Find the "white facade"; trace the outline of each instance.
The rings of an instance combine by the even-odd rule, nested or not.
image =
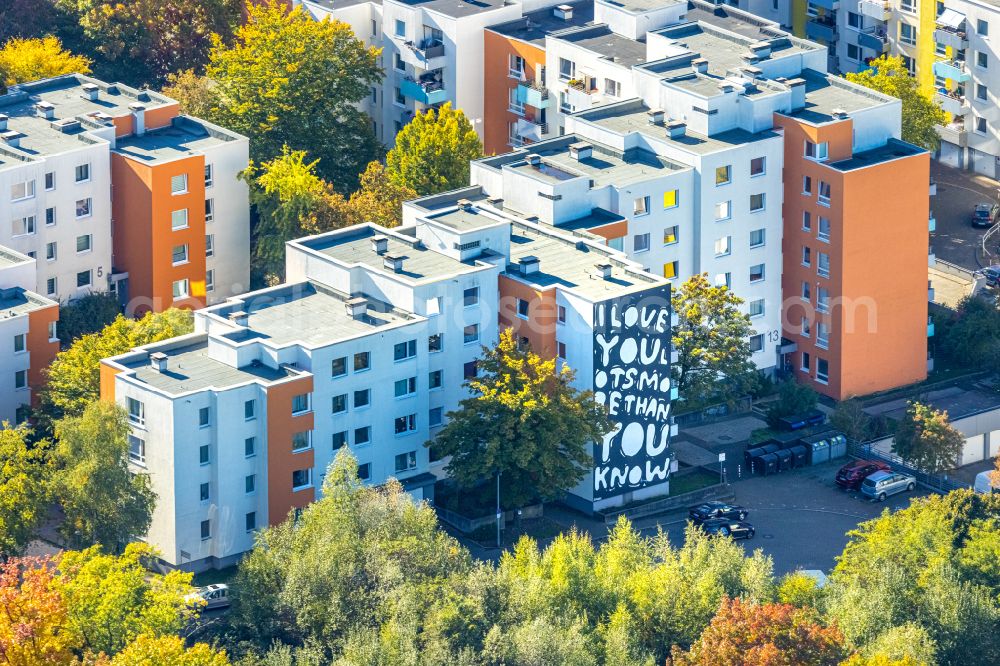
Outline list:
[[[211,305],[247,291],[250,283],[250,217],[248,184],[238,176],[249,164],[249,141],[241,136],[239,140],[220,143],[203,148],[206,166],[211,168],[212,176],[211,184],[206,182],[205,197],[211,203],[206,205],[206,216],[211,206],[212,220],[206,219],[206,235],[212,238],[212,253],[206,257],[206,269],[213,280],[213,289],[206,294],[207,304]]]

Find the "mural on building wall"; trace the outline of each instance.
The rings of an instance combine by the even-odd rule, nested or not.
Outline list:
[[[605,437],[602,444],[595,446],[594,499],[599,500],[660,483],[667,479],[670,463],[669,441],[670,429],[669,419],[671,386],[670,371],[670,324],[671,314],[669,286],[633,294],[594,304],[594,387],[596,400],[608,407],[610,419],[616,423],[615,429]]]

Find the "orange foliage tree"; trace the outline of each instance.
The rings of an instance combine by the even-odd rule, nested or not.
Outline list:
[[[67,629],[67,608],[62,596],[53,584],[54,562],[47,558],[22,557],[10,559],[0,565],[0,663],[16,666],[66,665],[77,662],[73,649],[79,645],[79,637]]]

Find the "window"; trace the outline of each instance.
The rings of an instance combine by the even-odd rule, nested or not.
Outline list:
[[[530,305],[528,301],[523,299],[518,298],[516,301],[517,312],[517,316],[524,319],[528,319],[529,315],[529,309]]]
[[[127,400],[127,406],[128,416],[130,423],[141,426],[144,425],[144,404],[136,399],[129,397]]]
[[[359,352],[354,354],[353,361],[353,366],[354,372],[364,371],[370,369],[370,352],[364,351],[366,352]],[[346,374],[346,367],[345,372]]]
[[[199,462],[201,465],[205,465],[209,464],[210,460],[210,449],[208,444],[199,446]]]
[[[816,308],[818,312],[829,312],[829,290],[822,287],[818,287],[817,292],[817,306]]]
[[[987,21],[982,19],[977,19],[977,34],[984,37],[988,36],[989,32],[989,27]]]
[[[409,359],[416,356],[416,339],[404,342],[394,344],[394,361],[400,361]]]
[[[752,317],[763,316],[765,312],[765,299],[757,299],[749,302],[749,315]]]
[[[35,180],[30,180],[12,184],[11,189],[11,201],[14,202],[35,197]]]
[[[398,398],[413,395],[416,393],[416,388],[417,382],[416,377],[407,378],[398,380],[394,382],[394,396]]]
[[[812,180],[810,176],[803,176],[803,188],[802,193],[805,195],[810,195],[811,197],[812,191]]]
[[[27,387],[27,375],[25,370],[19,370],[15,372],[15,389],[23,389]]]
[[[901,22],[899,32],[899,41],[904,45],[916,45],[917,31],[915,26]]]
[[[802,246],[802,260],[801,262],[803,266],[811,266],[811,248],[807,246]]]
[[[723,256],[731,254],[731,236],[726,236],[715,240],[715,257]]]
[[[244,454],[247,458],[255,456],[255,451],[256,437],[249,437],[245,438],[244,445]]]
[[[417,461],[416,460],[416,451],[412,451],[401,454],[395,456],[395,473],[411,470],[416,468]]]
[[[479,324],[470,324],[472,325],[465,326],[463,330],[463,340],[464,344],[468,344],[476,342],[479,340]]]
[[[51,261],[57,259],[57,244],[54,242],[50,242],[46,244],[46,260]]]
[[[145,444],[144,440],[131,434],[128,435],[129,447],[129,459],[133,462],[141,464],[145,464]]]
[[[731,201],[716,203],[715,210],[715,220],[720,221],[729,219],[731,216]]]
[[[205,222],[209,223],[214,221],[214,199],[205,199]]]
[[[647,215],[650,211],[650,197],[646,196],[635,198],[633,204],[633,215],[636,216]]]
[[[188,227],[188,209],[180,209],[172,211],[171,216],[171,221],[172,229],[175,230],[183,229]]]
[[[567,352],[565,343],[560,341],[556,341],[557,349],[557,357],[565,361]]]
[[[292,472],[292,482],[293,490],[297,490],[311,486],[311,469],[306,469],[296,470]]]
[[[861,57],[861,49],[858,45],[852,44],[847,44],[847,59],[854,61],[860,61]]]
[[[200,531],[201,539],[204,540],[211,538],[211,525],[210,520],[205,520],[200,522]]]
[[[339,377],[347,374],[347,357],[339,357],[341,358],[336,358],[331,361],[331,377]]]
[[[750,165],[750,176],[753,177],[765,174],[766,162],[766,157],[758,157],[752,159]]]
[[[817,202],[821,205],[829,206],[832,193],[831,185],[824,181],[820,181],[818,187]]]
[[[310,410],[310,393],[304,393],[293,396],[292,401],[292,414],[301,414]]]
[[[719,186],[727,184],[731,182],[731,166],[729,165],[717,167],[715,173],[715,182],[716,186]]]
[[[977,51],[976,56],[976,63],[977,67],[985,69],[988,68],[988,53],[984,51]]]
[[[818,223],[817,236],[820,240],[828,242],[830,237],[830,231],[831,225],[829,219],[821,216],[818,219]]]
[[[605,78],[605,95],[613,97],[621,97],[621,84],[617,81],[610,79]]]
[[[623,235],[622,237],[612,238],[607,240],[608,247],[622,252],[624,248],[623,243]]]
[[[354,393],[353,403],[355,409],[370,406],[370,389],[355,390]]]
[[[206,164],[204,168],[204,184],[206,188],[214,186],[213,171],[213,164]]]
[[[331,400],[331,412],[335,414],[342,413],[347,411],[347,394],[341,394],[337,395],[334,395]]]
[[[763,246],[765,243],[766,233],[766,229],[758,229],[750,231],[749,243],[751,248],[755,248]]]
[[[811,232],[811,213],[808,211],[804,211],[802,221],[802,230],[807,232]]]
[[[677,277],[678,273],[678,264],[677,260],[672,262],[668,262],[663,265],[663,276],[668,279],[672,279]]]
[[[523,79],[525,74],[525,62],[522,57],[514,54],[509,54],[509,76],[519,79]]]
[[[58,322],[54,321],[48,323],[48,337],[50,341],[54,341],[58,339],[58,335],[57,331],[58,327]]]
[[[809,372],[810,368],[810,356],[808,352],[803,352],[801,362],[801,370],[805,372]]]
[[[749,272],[749,276],[750,282],[758,282],[763,280],[765,276],[765,264],[756,264],[758,265],[751,266]]]
[[[633,236],[633,248],[634,252],[641,252],[648,251],[650,247],[650,235],[646,233],[644,234],[638,234]]]
[[[907,55],[901,55],[905,69],[912,75],[915,75],[916,71],[915,64],[915,60]]]
[[[764,346],[764,334],[758,334],[750,337],[750,351],[754,353],[762,351]]]
[[[404,21],[396,18],[395,23],[395,35],[399,37],[404,37],[406,33],[406,25]]]
[[[369,480],[371,473],[371,463],[358,464],[358,478],[361,480]]]
[[[750,197],[750,212],[756,212],[764,210],[765,206],[765,193],[759,193],[757,194],[752,194]]]
[[[805,149],[804,156],[808,158],[823,161],[828,158],[828,142],[814,143],[809,141],[805,141]]]
[[[988,89],[985,85],[976,83],[976,99],[983,101],[988,101]]]
[[[252,420],[256,418],[256,401],[253,399],[244,401],[244,416],[245,420]]]
[[[975,117],[975,132],[981,134],[987,134],[988,130],[987,122],[984,117]]]
[[[806,281],[802,281],[801,295],[800,293],[802,299],[807,301],[811,299],[811,284]]]
[[[861,25],[861,16],[854,12],[847,12],[848,26],[853,28],[860,29]]]
[[[827,360],[822,358],[817,358],[816,381],[826,384],[829,379],[829,365]]]
[[[305,450],[311,448],[311,431],[300,431],[292,434],[291,441],[293,452]]]
[[[206,270],[206,277],[205,284],[206,292],[210,293],[214,291],[214,269]]]
[[[417,430],[416,429],[416,415],[414,414],[407,415],[395,418],[394,423],[394,433],[398,435]]]
[[[180,245],[172,247],[172,261],[173,265],[185,263],[188,261],[188,247],[186,244]],[[78,239],[78,252],[79,250],[79,237]]]
[[[663,240],[663,245],[669,245],[674,244],[678,242],[678,226],[674,225],[675,226],[670,226],[664,229]]]
[[[830,277],[830,255],[824,252],[818,252],[817,261],[817,274],[822,277]]]
[[[82,288],[90,286],[92,282],[92,276],[90,270],[86,270],[77,273],[77,288]]]
[[[436,370],[429,373],[429,383],[428,388],[432,390],[435,389],[441,388],[443,384],[443,374],[442,370]]]
[[[181,194],[187,192],[187,174],[181,174],[179,175],[175,175],[171,177],[171,194]]]
[[[189,283],[188,279],[181,279],[183,280],[174,281],[172,287],[172,293],[174,299],[186,298],[189,294]]]
[[[828,349],[829,343],[829,327],[826,323],[819,322],[817,325],[817,331],[816,342],[817,346],[824,349]]]
[[[13,337],[14,349],[14,353],[24,352],[26,349],[26,334],[18,334]]]
[[[437,427],[443,424],[443,408],[439,407],[429,409],[428,420],[428,427]]]
[[[206,234],[205,239],[205,249],[206,257],[214,256],[214,235],[210,234]]]
[[[45,209],[45,222],[46,226],[52,226],[56,224],[56,210],[53,206]]]
[[[470,307],[478,304],[479,300],[479,287],[464,288],[463,295],[463,303],[464,307]]]
[[[256,528],[256,512],[250,512],[245,514],[245,528],[246,532],[253,532]]]
[[[36,232],[35,217],[33,216],[27,216],[25,217],[17,218],[12,221],[12,235],[15,236],[34,234]]]
[[[210,424],[210,407],[203,407],[199,409],[199,427],[202,428],[208,427]]]
[[[664,192],[663,203],[665,210],[679,206],[679,191],[675,189]]]
[[[46,292],[48,296],[52,296],[56,294],[58,290],[57,287],[57,278],[52,277],[47,279],[46,284]]]
[[[519,115],[523,115],[525,111],[525,103],[518,98],[518,92],[517,88],[510,88],[508,91],[508,109],[512,112]],[[511,134],[516,136],[516,123],[515,126],[515,131]]]
[[[428,337],[428,352],[439,352],[443,350],[443,334],[437,333],[438,334],[433,334]]]
[[[44,186],[45,190],[50,191],[55,189],[55,172],[48,172],[44,174]]]
[[[563,81],[569,80],[575,78],[575,62],[563,58],[559,58],[559,79]]]
[[[477,376],[477,362],[473,360],[463,363],[463,378],[468,379],[473,378]]]
[[[361,446],[367,444],[371,441],[371,430],[370,426],[365,426],[354,429],[354,442],[355,446]],[[344,435],[344,443],[346,443],[346,432],[340,434]]]
[[[200,484],[200,501],[207,502],[210,498],[210,484],[206,482]]]

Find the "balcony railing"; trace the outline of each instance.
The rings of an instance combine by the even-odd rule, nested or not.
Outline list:
[[[966,98],[962,93],[957,91],[944,89],[939,89],[935,95],[935,99],[945,112],[955,116],[960,116],[970,109]]]
[[[445,90],[441,81],[426,79],[418,80],[408,77],[401,82],[400,89],[401,93],[405,96],[427,105],[437,104],[447,100],[448,94]]]
[[[548,125],[537,119],[531,118],[522,118],[517,120],[515,127],[515,132],[518,137],[534,142],[541,141],[544,135],[548,133]]]
[[[837,28],[835,20],[830,17],[816,17],[810,19],[806,24],[806,36],[811,39],[818,39],[828,43],[835,41],[837,38]]]
[[[957,82],[962,83],[970,81],[972,76],[967,72],[966,63],[962,61],[953,61],[941,60],[934,63],[933,68],[934,75]]]
[[[933,35],[934,41],[945,46],[958,50],[962,50],[968,48],[969,42],[963,25],[963,29],[956,29],[948,27],[939,26],[934,30]]]
[[[859,12],[864,16],[881,21],[887,21],[891,18],[892,10],[891,3],[887,0],[861,0],[859,3]]]
[[[537,81],[523,81],[518,84],[516,94],[518,102],[532,107],[538,109],[548,108],[550,102],[549,95],[549,91]]]
[[[955,122],[942,126],[937,126],[938,133],[943,141],[962,147],[966,147],[968,143],[967,132],[965,128],[965,121],[963,117],[955,118]]]
[[[589,87],[586,82],[579,80],[571,80],[567,82],[567,89],[566,94],[569,105],[578,110],[589,108],[598,101],[599,97],[596,90]]]
[[[405,42],[406,48],[401,51],[401,59],[410,64],[421,69],[428,70],[438,69],[445,65],[445,45],[440,39],[429,38],[416,42]]]
[[[888,50],[889,44],[888,37],[884,26],[878,25],[863,30],[859,32],[858,41],[859,45],[873,50],[878,53],[882,53]]]

